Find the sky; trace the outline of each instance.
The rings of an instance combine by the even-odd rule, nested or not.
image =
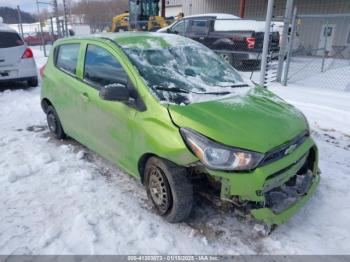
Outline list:
[[[7,6],[11,7],[16,8],[17,5],[19,5],[22,11],[23,11],[31,13],[35,13],[37,12],[36,5],[36,0],[0,0],[0,6]],[[40,8],[48,8],[49,6],[42,4],[41,3]],[[50,2],[50,0],[38,0],[41,2]],[[58,2],[60,2],[59,0]]]

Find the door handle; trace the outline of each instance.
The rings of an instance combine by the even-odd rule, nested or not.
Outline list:
[[[83,92],[85,93],[81,93],[81,96],[84,102],[89,102],[90,100],[90,99],[87,93]]]

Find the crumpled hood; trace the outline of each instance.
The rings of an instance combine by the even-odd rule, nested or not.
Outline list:
[[[190,128],[214,140],[222,143],[228,145],[264,153],[276,147],[289,141],[302,132],[307,129],[307,125],[301,112],[294,107],[264,88],[257,87],[242,95],[238,94],[231,97],[213,101],[191,104],[186,106],[176,105],[169,105],[168,109],[171,117],[177,126]]]

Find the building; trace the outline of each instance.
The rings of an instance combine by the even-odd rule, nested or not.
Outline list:
[[[311,55],[322,55],[324,46],[330,55],[337,55],[350,57],[350,0],[294,0],[294,4],[298,9],[298,15],[302,15],[297,23],[297,33],[300,40],[301,47],[310,50]],[[229,13],[249,19],[265,20],[267,5],[268,0],[167,0],[166,4],[170,14],[181,10],[185,16],[204,13]],[[282,20],[285,10],[286,0],[275,0],[273,16],[275,20]]]
[[[268,0],[166,0],[166,5],[171,11],[176,8],[183,11],[185,15],[190,15],[204,13],[230,13],[239,16],[240,12],[241,3],[245,1],[245,18],[254,19],[265,19],[267,4]],[[350,13],[350,0],[294,0],[294,4],[298,7],[300,14],[329,14]],[[284,15],[286,0],[275,0],[274,15],[276,18],[281,17]]]
[[[174,17],[180,13],[184,12],[183,11],[183,0],[166,0],[166,17]]]

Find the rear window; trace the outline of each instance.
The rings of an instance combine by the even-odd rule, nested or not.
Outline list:
[[[0,48],[7,48],[19,46],[23,45],[24,43],[18,34],[14,32],[0,32]]]
[[[79,52],[80,46],[80,44],[64,44],[59,46],[58,46],[55,51],[56,59],[56,64],[55,62],[56,67],[57,67],[66,71],[73,74],[76,74],[76,70]]]

